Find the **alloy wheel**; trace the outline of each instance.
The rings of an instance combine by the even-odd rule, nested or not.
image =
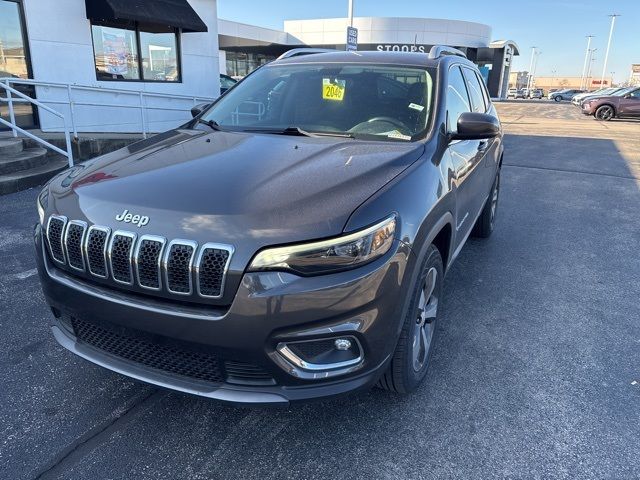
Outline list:
[[[428,360],[435,327],[438,305],[438,299],[436,295],[437,271],[435,267],[431,267],[428,271],[421,291],[413,333],[413,365],[414,371],[418,372],[422,370]]]
[[[494,188],[492,192],[491,202],[490,219],[491,226],[493,227],[495,219],[498,203],[499,198],[500,180],[499,173],[496,179]]]
[[[610,120],[613,116],[613,109],[609,106],[604,106],[602,107],[601,107],[597,110],[596,115],[599,120]]]

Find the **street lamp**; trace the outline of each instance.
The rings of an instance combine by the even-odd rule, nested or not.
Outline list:
[[[535,78],[535,74],[537,67],[538,62],[538,58],[542,53],[541,51],[537,51],[536,54],[534,62],[532,74],[531,79],[531,87],[535,86],[534,85]]]
[[[527,85],[527,90],[531,89],[530,88],[531,80],[532,80],[531,76],[533,68],[533,64],[536,50],[537,46],[532,46],[532,51],[528,78]]]
[[[616,18],[621,15],[617,14],[613,14],[608,16],[611,17],[611,23],[610,30],[607,47],[604,62],[602,74],[601,79],[601,86],[603,83],[606,71],[608,59],[612,38],[615,22]]]
[[[585,74],[587,69],[589,52],[590,50],[590,46],[592,39],[595,35],[587,35],[586,38],[588,39],[587,46],[583,68],[582,74],[581,81],[580,89],[583,89],[584,84],[585,80]]]
[[[585,78],[585,82],[584,89],[588,90],[590,84],[589,79],[591,79],[591,75],[592,67],[596,59],[594,55],[597,50],[597,48],[592,48],[594,49],[590,49],[588,70],[587,74]]]

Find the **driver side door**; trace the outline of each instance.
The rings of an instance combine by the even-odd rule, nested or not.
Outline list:
[[[479,140],[452,140],[448,148],[454,169],[454,177],[453,182],[456,192],[456,226],[456,249],[464,242],[470,233],[476,218],[481,208],[484,193],[483,178],[481,166],[483,143]],[[457,125],[458,119],[462,113],[474,111],[463,73],[460,65],[452,65],[449,70],[446,96],[447,114],[447,134],[457,133]]]

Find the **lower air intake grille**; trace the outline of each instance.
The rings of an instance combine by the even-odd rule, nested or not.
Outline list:
[[[85,226],[77,223],[70,223],[67,228],[66,237],[66,245],[69,265],[74,268],[81,270],[84,270],[84,261],[82,249],[82,243],[84,238]]]
[[[65,222],[64,220],[56,217],[51,217],[49,221],[47,235],[51,254],[54,259],[59,262],[64,262],[64,256],[62,238]]]
[[[74,332],[78,340],[108,354],[167,373],[220,384],[223,380],[217,356],[205,353],[192,351],[176,346],[165,343],[161,343],[136,337],[134,333],[117,327],[117,331],[72,317],[71,321]]]
[[[190,294],[192,289],[191,284],[191,264],[193,255],[195,249],[193,245],[181,243],[175,243],[170,246],[166,269],[167,279],[167,287],[172,293]]]
[[[120,234],[114,234],[111,250],[111,263],[113,276],[115,280],[124,283],[132,283],[131,260],[131,252],[133,245],[133,237],[127,236]]]
[[[199,275],[198,279],[199,285],[199,293],[204,296],[215,297],[219,297],[222,292],[222,288],[226,265],[229,258],[229,251],[216,248],[205,248],[202,253],[199,268]]]
[[[275,381],[268,372],[258,366],[241,362],[229,361],[225,361],[225,368],[227,376],[227,380],[229,383],[250,384],[275,384]]]

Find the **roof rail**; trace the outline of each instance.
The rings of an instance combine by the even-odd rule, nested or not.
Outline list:
[[[434,59],[438,58],[445,55],[453,55],[462,57],[467,58],[466,54],[460,50],[449,46],[443,45],[434,45],[429,52],[429,58]]]
[[[316,48],[295,48],[290,50],[289,50],[284,53],[276,58],[279,60],[293,57],[307,55],[311,54],[326,53],[335,52],[339,51],[334,49]]]

